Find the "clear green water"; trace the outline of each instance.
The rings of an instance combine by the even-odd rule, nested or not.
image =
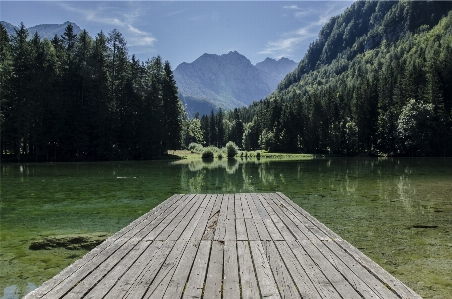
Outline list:
[[[2,164],[1,169],[1,215],[0,290],[4,290],[3,299],[20,297],[35,286],[41,284],[84,255],[87,251],[59,249],[34,251],[28,249],[30,243],[47,236],[81,233],[104,232],[112,234],[175,193],[283,192],[298,204],[366,254],[425,298],[451,298],[452,290],[452,159],[338,159],[281,162],[265,162],[236,160],[207,163],[200,161],[181,161],[119,162],[75,164],[71,163],[49,164]],[[418,228],[430,225],[437,228]]]

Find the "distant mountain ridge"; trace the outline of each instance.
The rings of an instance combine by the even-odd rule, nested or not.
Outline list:
[[[290,72],[298,65],[295,62],[286,58],[282,58],[278,61],[268,58],[254,66],[249,59],[236,51],[232,51],[224,55],[204,54],[191,63],[182,63],[175,69],[174,74],[182,101],[187,106],[188,114],[193,115],[197,110],[201,114],[206,114],[213,110],[220,108],[225,109],[231,109],[249,105],[253,102],[264,98],[276,89],[278,83]]]
[[[60,36],[63,34],[67,25],[72,24],[73,28],[75,34],[79,34],[82,30],[78,25],[72,22],[67,21],[62,24],[42,24],[30,27],[26,27],[29,33],[30,38],[37,32],[41,39],[46,38],[50,40],[54,38],[55,35]],[[13,29],[18,29],[18,27],[4,21],[0,21],[0,23],[4,26],[6,30],[9,35],[15,35],[15,30]]]

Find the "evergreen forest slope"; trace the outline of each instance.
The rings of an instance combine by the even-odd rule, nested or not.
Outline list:
[[[92,38],[84,29],[77,35],[73,25],[69,22],[61,35],[54,35],[52,39],[42,39],[36,31],[32,36],[23,24],[14,29],[14,34],[10,35],[4,26],[0,23],[0,99],[1,151],[3,159],[21,161],[27,160],[40,161],[109,160],[150,159],[162,155],[166,150],[180,148],[182,121],[185,115],[179,99],[175,80],[169,62],[165,62],[158,56],[144,62],[138,61],[134,55],[129,56],[126,41],[120,32],[115,29],[106,35],[101,32]]]
[[[235,140],[246,149],[259,148],[281,151],[317,153],[414,156],[452,156],[452,12],[452,2],[416,1],[357,1],[341,15],[333,18],[322,28],[316,41],[312,43],[298,67],[279,84],[278,90],[262,101],[226,114],[225,118],[232,122],[232,126],[243,127],[241,140]]]

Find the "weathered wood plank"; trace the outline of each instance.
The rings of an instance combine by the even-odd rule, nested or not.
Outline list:
[[[240,279],[242,299],[260,298],[259,290],[254,269],[253,263],[247,241],[237,241],[238,261],[239,265]]]
[[[382,284],[379,280],[358,263],[354,258],[347,253],[333,241],[326,241],[319,244],[315,243],[314,244],[323,254],[341,273],[347,277],[347,280],[353,284],[352,281],[361,280],[361,283],[357,282],[354,284],[364,284],[374,291],[378,297],[384,299],[395,299],[399,297]],[[354,286],[362,295],[366,291],[361,291],[358,286]],[[326,247],[330,250],[328,251],[324,248]],[[367,298],[373,298],[371,297],[366,297]]]
[[[308,255],[297,241],[286,242],[303,268],[309,278],[312,282],[319,293],[321,298],[341,299],[341,297],[338,293],[334,287],[321,271],[315,261],[313,261],[309,255]]]
[[[199,248],[190,273],[185,290],[183,297],[183,299],[188,299],[201,298],[204,286],[205,279],[207,270],[207,266],[209,261],[209,256],[211,245],[211,241],[200,241]]]
[[[141,242],[133,249],[135,254],[130,254],[127,256],[111,271],[92,289],[82,298],[90,299],[94,299],[101,298],[111,290],[115,285],[119,285],[121,280],[125,274],[129,272],[130,270],[143,265],[143,259],[140,259],[141,256],[145,251],[156,252],[159,250],[163,243],[164,242]],[[86,292],[90,289],[85,289]],[[141,249],[143,249],[141,253]],[[135,255],[139,255],[138,257]]]
[[[191,194],[188,198],[185,205],[179,210],[177,214],[175,213],[169,216],[161,222],[159,226],[152,230],[146,237],[147,240],[169,240],[169,237],[174,230],[179,224],[183,218],[193,210],[193,207],[196,203],[195,199],[197,195]],[[176,239],[173,238],[173,240],[178,240]]]
[[[286,214],[282,209],[271,197],[267,197],[268,202],[270,206],[277,215],[279,217],[286,227],[295,238],[297,240],[306,240],[308,239],[300,230],[297,226]]]
[[[268,262],[275,279],[277,286],[282,298],[300,298],[300,294],[298,292],[295,284],[279,253],[276,248],[275,243],[271,241],[263,242]]]
[[[130,267],[135,261],[147,248],[151,242],[141,242],[135,239],[127,244],[132,247],[130,251],[123,252],[118,250],[108,259],[91,272],[88,279],[84,279],[73,288],[72,288],[70,292],[65,298],[71,299],[80,298],[86,293],[100,282],[107,281],[119,276],[124,272],[130,268]],[[105,285],[105,283],[100,283],[100,285]],[[121,259],[122,255],[126,258]]]
[[[226,223],[226,231],[224,240],[233,240],[233,241],[237,240],[236,234],[235,221],[235,203],[234,196],[232,195],[226,195],[228,198],[228,207]]]
[[[154,278],[148,278],[146,283],[138,285],[135,289],[130,298],[136,299],[143,298],[162,298],[165,291],[176,269],[188,243],[187,241],[176,241],[175,244],[167,257],[165,261],[157,273]]]
[[[139,230],[153,222],[168,210],[173,210],[181,203],[180,199],[183,198],[182,193],[171,197],[166,201],[141,217],[140,217],[110,237],[101,244],[89,252],[81,259],[75,262],[66,268],[53,278],[45,282],[42,286],[25,296],[24,298],[41,298],[51,291],[53,291],[54,297],[58,291],[59,285],[70,277],[79,273],[80,269],[85,267],[93,261],[93,259],[97,259],[101,254],[107,258],[109,253],[104,251],[112,246],[116,247],[109,250],[111,251],[117,250],[117,246],[122,245],[122,240],[123,240],[135,235],[137,230]]]
[[[307,299],[320,299],[321,297],[319,293],[301,264],[286,242],[282,241],[283,242],[274,242],[279,251],[282,259],[290,272],[295,283],[302,298]]]
[[[341,273],[337,271],[313,244],[308,240],[299,241],[299,242],[308,255],[312,259],[334,287],[343,298],[360,299],[361,297],[357,292],[341,274]]]
[[[235,201],[235,218],[238,219],[243,219],[244,217],[242,205],[243,200],[242,199],[242,194],[236,194],[234,195]]]
[[[264,223],[263,222],[262,218],[257,209],[253,199],[253,194],[249,194],[246,196],[248,203],[248,207],[249,205],[250,209],[254,222],[255,225],[259,235],[259,240],[272,240],[272,239]]]
[[[225,242],[224,249],[224,273],[223,282],[224,280],[223,287],[223,298],[240,298],[240,296],[238,266],[236,241],[229,241],[229,240]]]
[[[241,194],[240,195],[242,205],[243,217],[244,218],[252,218],[252,216],[249,205],[248,206],[247,194],[243,193]]]
[[[268,202],[266,198],[266,194],[260,194],[262,201],[261,201],[263,205],[275,226],[278,230],[285,241],[293,241],[296,239],[284,223],[275,212]]]
[[[340,238],[333,240],[341,247],[351,255],[364,267],[386,285],[390,287],[395,293],[403,299],[423,299],[413,291],[400,281],[386,271],[380,266],[373,261],[368,257],[361,252],[356,248],[346,241]]]
[[[250,218],[244,218],[245,222],[247,231],[247,236],[248,240],[260,240],[260,238],[254,222],[254,219]]]
[[[209,263],[207,275],[205,285],[204,298],[221,298],[222,288],[223,258],[224,246],[224,242],[214,241],[213,240]]]
[[[184,216],[182,211],[178,216],[178,219],[181,219],[178,224],[176,218],[172,222],[167,228],[167,233],[172,232],[168,237],[164,230],[156,239],[163,240],[179,240],[180,236],[187,230],[187,235],[194,230],[195,226],[194,224],[192,227],[188,226],[188,223],[192,221],[196,213],[201,210],[202,211],[201,205],[204,201],[205,196],[200,195],[196,195],[193,200],[194,202],[191,208]],[[183,217],[179,217],[180,214]],[[168,228],[172,226],[169,230]]]
[[[267,202],[266,201],[262,196],[261,194],[252,194],[252,197],[255,205],[272,240],[276,241],[279,240],[284,240],[284,239],[273,222],[273,221],[263,205],[263,202]]]
[[[216,228],[213,240],[218,241],[224,241],[226,233],[227,212],[228,208],[228,197],[225,195],[218,195],[222,197],[222,203],[220,209],[220,211]]]
[[[201,204],[194,215],[186,226],[184,230],[178,239],[179,240],[200,240],[201,236],[200,234],[205,230],[205,223],[203,228],[199,227],[198,229],[198,224],[202,223],[202,219],[205,219],[207,223],[207,220],[206,209],[209,209],[209,203],[211,208],[213,205],[210,199],[212,197],[205,195],[203,195],[197,199],[202,200]],[[209,210],[207,213],[210,213],[210,208]],[[202,218],[203,216],[204,214],[204,218]]]
[[[169,299],[180,298],[184,289],[194,261],[200,243],[199,239],[198,241],[192,241],[188,242],[187,246],[181,259],[175,271],[163,297]]]
[[[157,252],[152,252],[146,251],[140,258],[141,263],[137,263],[138,267],[131,268],[104,298],[133,298],[136,291],[142,294],[147,290],[147,288],[155,277],[175,244],[175,241],[165,241]],[[161,242],[160,240],[155,242]]]
[[[317,221],[314,223],[307,218],[296,209],[295,206],[298,206],[293,202],[289,198],[290,202],[285,198],[275,195],[274,198],[276,200],[280,203],[280,206],[284,206],[284,208],[287,212],[289,216],[297,225],[304,234],[311,240],[316,241],[317,239],[322,240],[329,240],[332,239],[319,228],[316,224],[321,223]]]
[[[242,218],[237,218],[236,221],[236,235],[237,241],[247,241],[248,239],[248,237],[245,224],[245,220]]]
[[[251,250],[259,286],[260,292],[263,298],[281,298],[279,293],[270,267],[264,250],[261,241],[250,241],[250,248]]]
[[[207,224],[208,221],[215,203],[216,199],[217,198],[212,195],[207,195],[205,199],[205,201],[209,201],[198,222],[195,229],[190,237],[190,240],[201,240],[204,233],[205,233]]]

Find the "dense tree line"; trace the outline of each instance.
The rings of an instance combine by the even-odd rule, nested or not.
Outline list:
[[[182,124],[184,115],[169,62],[165,62],[158,56],[144,62],[137,60],[134,55],[129,56],[126,42],[120,32],[113,30],[107,35],[101,32],[93,38],[84,30],[76,36],[70,23],[62,36],[55,36],[52,40],[42,39],[36,34],[30,38],[23,24],[10,37],[0,23],[1,112],[0,116],[1,128],[1,150],[3,157],[13,156],[18,160],[24,157],[35,160],[73,160],[148,159],[160,155],[166,150],[180,147]]]
[[[404,1],[397,2],[377,1],[357,1],[343,15],[331,19],[320,32],[319,40],[326,39],[320,48],[318,40],[312,44],[297,69],[282,81],[277,91],[265,99],[248,107],[222,113],[223,125],[226,137],[221,141],[232,140],[245,149],[261,148],[273,151],[280,151],[352,155],[363,154],[410,156],[452,156],[452,12],[441,18],[449,11],[451,4],[446,2]],[[201,133],[206,143],[216,143],[211,138],[217,135],[219,114],[201,117]],[[365,40],[357,33],[363,27],[370,31]],[[347,27],[355,33],[345,41]],[[374,22],[373,29],[363,23],[366,17],[368,24]],[[375,45],[366,49],[370,39]],[[345,48],[349,40],[356,41]],[[313,64],[313,57],[317,57],[317,63]],[[331,53],[336,47],[335,56]]]

